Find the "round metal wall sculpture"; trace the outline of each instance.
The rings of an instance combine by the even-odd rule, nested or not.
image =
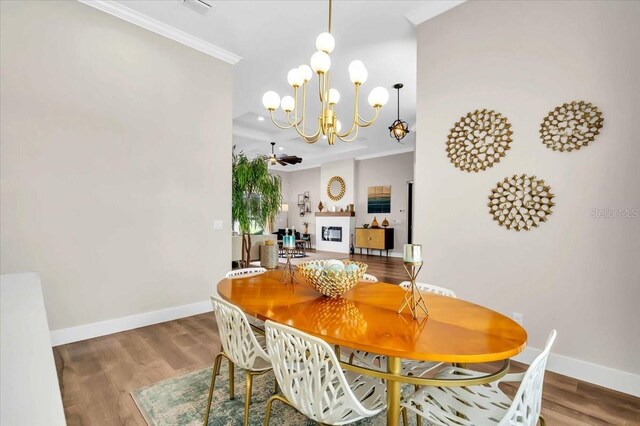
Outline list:
[[[577,150],[593,141],[602,127],[604,120],[601,113],[598,108],[590,103],[582,101],[578,102],[574,101],[557,107],[546,116],[543,120],[540,130],[542,141],[547,147],[555,151],[568,151]]]
[[[452,163],[462,171],[477,172],[490,167],[499,162],[501,158],[505,156],[510,147],[512,131],[511,126],[506,117],[492,110],[483,109],[471,112],[459,120],[450,131],[446,147],[447,155]]]
[[[550,192],[550,187],[541,179],[523,174],[505,178],[502,182],[498,182],[496,187],[491,190],[488,206],[493,219],[506,228],[518,231],[531,229],[546,221],[548,217],[552,212],[554,194]]]
[[[337,176],[332,176],[329,180],[327,184],[327,195],[331,200],[335,201],[339,201],[344,195],[346,190],[346,186],[345,182],[341,177]]]

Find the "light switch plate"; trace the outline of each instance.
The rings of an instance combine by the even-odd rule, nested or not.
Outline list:
[[[215,220],[214,223],[214,230],[222,230],[223,228],[223,221],[221,220]]]

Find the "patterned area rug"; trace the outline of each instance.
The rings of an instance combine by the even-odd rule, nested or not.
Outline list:
[[[153,426],[166,426],[201,425],[204,417],[211,375],[211,367],[173,378],[133,391],[131,394],[147,423]],[[243,419],[245,384],[244,372],[239,369],[235,370],[235,400],[229,400],[228,385],[228,371],[224,360],[221,372],[216,381],[208,426],[229,426],[242,425]],[[273,393],[274,385],[274,376],[270,372],[254,378],[252,402],[249,415],[249,424],[253,426],[263,425],[267,401]],[[275,401],[273,405],[270,426],[311,426],[317,424],[285,404]],[[352,424],[358,426],[386,426],[386,410],[372,419],[365,419]],[[415,425],[415,416],[409,415],[409,425]]]

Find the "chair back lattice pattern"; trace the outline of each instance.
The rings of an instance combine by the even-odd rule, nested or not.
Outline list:
[[[363,276],[362,281],[370,282],[374,283],[378,282],[378,279],[374,276],[370,274],[366,274],[366,272]]]
[[[251,268],[246,268],[234,270],[230,271],[226,273],[225,278],[234,278],[265,273],[267,270],[261,267],[255,267]]]
[[[431,293],[435,294],[449,297],[456,298],[455,292],[447,288],[437,286],[429,284],[416,282],[415,284],[419,291]],[[411,283],[409,281],[405,281],[400,284],[400,286],[406,289],[410,288]]]
[[[509,409],[502,420],[499,422],[499,426],[536,426],[541,412],[542,396],[544,376],[549,353],[557,335],[556,330],[552,330],[548,337],[545,348],[542,353],[537,356],[528,369],[521,383]]]
[[[324,341],[287,326],[266,320],[265,327],[267,342],[267,349],[271,358],[274,374],[283,394],[294,407],[309,418],[319,423],[337,425],[345,424],[374,415],[381,411],[386,406],[386,395],[384,386],[375,386],[371,380],[356,381],[350,386],[332,348]]]
[[[270,368],[270,359],[268,355],[260,345],[244,313],[236,306],[223,300],[216,296],[211,296],[212,303],[224,352],[235,365],[246,370],[262,370]]]

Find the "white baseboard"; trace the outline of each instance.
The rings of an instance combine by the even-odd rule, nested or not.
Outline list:
[[[62,329],[54,330],[50,331],[51,345],[56,346],[88,339],[142,327],[190,316],[212,311],[212,306],[210,301],[204,301],[191,304],[178,306],[160,310],[149,312],[98,322]]]
[[[547,365],[547,370],[571,377],[618,391],[638,397],[640,397],[640,375],[618,370],[562,355],[556,354],[552,352],[549,357]],[[513,359],[517,361],[529,364],[541,353],[541,349],[527,347],[524,352]]]

